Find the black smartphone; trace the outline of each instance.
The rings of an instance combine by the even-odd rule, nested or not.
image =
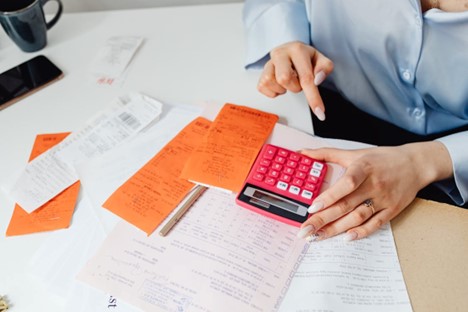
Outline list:
[[[0,74],[0,110],[1,110],[42,88],[63,77],[63,72],[45,56],[39,55]]]

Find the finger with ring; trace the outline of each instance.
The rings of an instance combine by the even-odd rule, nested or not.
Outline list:
[[[375,214],[376,211],[375,210],[374,204],[372,199],[367,199],[361,204],[367,207],[370,207],[372,211],[372,214]]]

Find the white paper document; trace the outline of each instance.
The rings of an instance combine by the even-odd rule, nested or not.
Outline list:
[[[267,218],[235,205],[235,196],[218,190],[208,189],[166,238],[156,235],[148,236],[128,223],[122,222],[112,231],[98,252],[78,275],[78,279],[128,302],[146,311],[273,311],[277,310],[292,277],[292,268],[296,267],[301,256],[307,247],[307,242],[296,238],[297,228]]]
[[[93,79],[100,85],[111,85],[121,78],[128,67],[134,55],[143,41],[143,38],[138,36],[115,36],[107,39],[104,44],[100,49],[91,65],[91,71]]]
[[[72,133],[60,143],[36,158],[28,164],[17,180],[10,192],[11,198],[29,213],[40,207],[75,182],[78,178],[74,166],[97,155],[100,155],[127,141],[144,129],[158,118],[162,110],[162,103],[139,94],[135,94],[130,97],[126,98],[108,111],[102,112],[80,130]]]
[[[129,305],[115,296],[101,292],[76,281],[75,276],[87,261],[96,251],[107,235],[100,226],[99,222],[94,214],[88,199],[84,197],[77,205],[73,221],[73,226],[66,230],[60,230],[48,233],[48,237],[42,244],[32,259],[28,269],[31,275],[38,277],[42,281],[44,289],[49,293],[53,293],[65,299],[66,303],[64,311],[73,312],[107,311],[124,312],[135,312],[140,310]]]
[[[342,235],[317,242],[312,242],[307,253],[297,270],[280,310],[286,312],[315,312],[319,311],[336,312],[344,311],[349,312],[392,312],[397,311],[401,312],[412,311],[411,305],[401,271],[390,225],[386,224],[377,232],[367,238],[350,242],[344,242]]]
[[[326,312],[339,311],[355,312],[378,311],[411,311],[411,306],[401,271],[389,223],[368,238],[352,242],[344,242],[341,235],[323,241],[308,243],[296,237],[298,228],[261,216],[235,205],[235,196],[210,188],[195,204],[167,237],[149,236],[123,221],[110,234],[98,252],[79,274],[79,279],[106,293],[111,293],[121,299],[145,311],[239,311]],[[292,149],[340,146],[342,142],[314,137],[278,124],[268,142]],[[323,187],[327,188],[343,175],[344,169],[336,164],[330,164]],[[347,148],[360,148],[366,145],[348,143]]]

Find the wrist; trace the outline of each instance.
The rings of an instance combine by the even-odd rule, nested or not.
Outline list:
[[[421,186],[424,187],[431,183],[449,178],[453,176],[453,167],[450,155],[444,144],[437,141],[430,141],[426,142],[412,143],[405,145],[410,152],[410,157],[413,163],[418,170]]]

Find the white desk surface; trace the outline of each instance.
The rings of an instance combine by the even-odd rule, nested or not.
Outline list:
[[[2,31],[0,35],[0,73],[38,54],[44,54],[64,71],[65,78],[0,112],[0,184],[26,164],[36,134],[73,131],[77,129],[97,111],[116,97],[134,91],[140,92],[156,98],[164,102],[196,105],[208,101],[220,103],[228,102],[251,106],[278,114],[281,122],[307,132],[313,132],[308,108],[302,94],[289,94],[276,99],[268,99],[257,92],[256,87],[259,72],[246,72],[243,67],[244,53],[244,38],[241,18],[242,4],[231,4],[84,13],[64,14],[59,21],[48,33],[48,46],[41,51],[30,54],[20,51]],[[64,311],[62,299],[44,291],[39,282],[25,273],[24,268],[48,234],[46,233],[5,238],[5,234],[14,206],[0,191],[0,295],[7,295],[15,306],[11,311]],[[135,35],[144,37],[144,42],[135,56],[123,85],[111,86],[101,86],[90,82],[90,65],[97,52],[107,38],[117,35]]]

